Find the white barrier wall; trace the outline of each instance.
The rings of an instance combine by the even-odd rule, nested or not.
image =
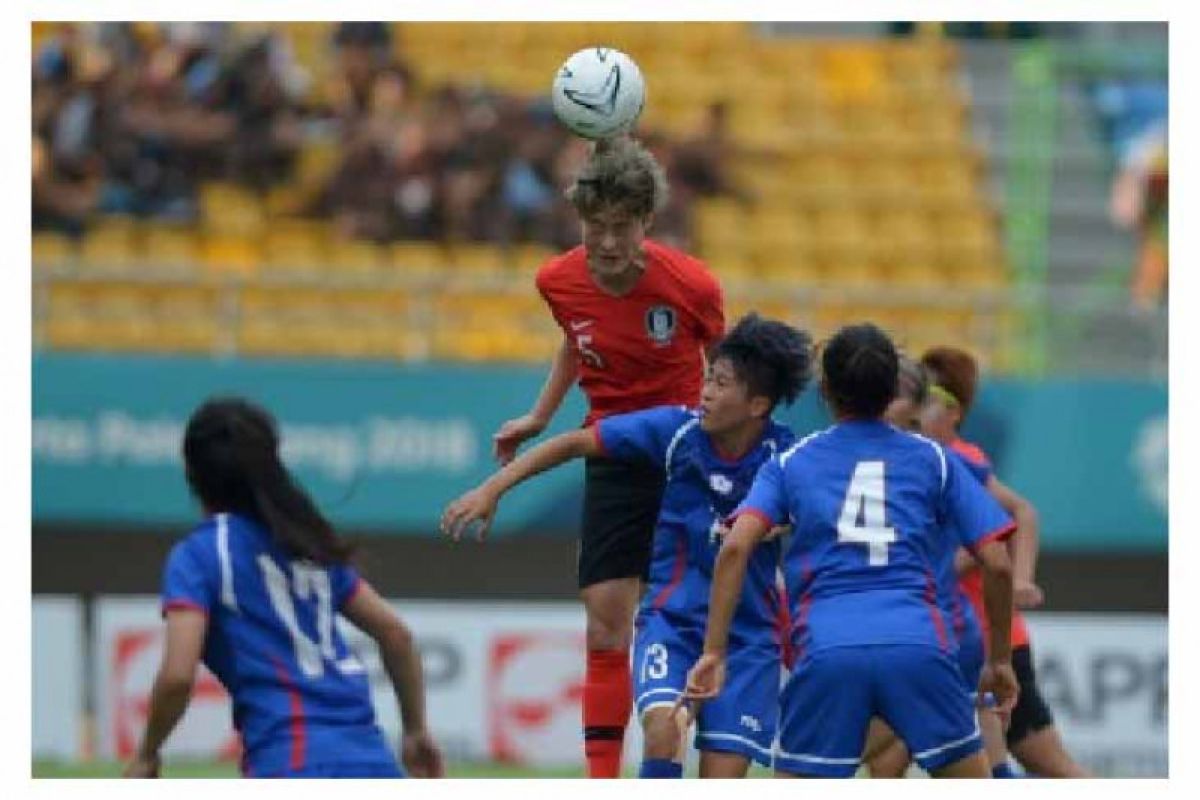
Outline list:
[[[580,710],[584,665],[583,612],[577,603],[462,603],[402,601],[394,604],[418,637],[425,667],[430,726],[452,760],[501,760],[541,766],[582,764]],[[1030,614],[1038,680],[1069,748],[1087,765],[1103,775],[1167,775],[1167,622],[1164,616]],[[96,607],[95,626],[98,756],[127,758],[143,728],[151,685],[161,652],[161,623],[155,597],[100,599]],[[78,752],[79,699],[68,687],[82,687],[81,642],[56,634],[73,623],[40,625],[46,635],[34,637],[35,691],[35,754]],[[228,696],[206,672],[187,715],[166,749],[167,755],[209,758],[234,755],[237,745],[232,733]],[[399,727],[397,706],[378,659],[367,640],[347,625],[343,630],[369,666],[379,723],[393,739]],[[50,686],[36,677],[42,662],[67,670]],[[640,730],[632,723],[626,750],[632,764],[640,750]],[[51,612],[52,600],[34,600],[35,619]]]
[[[1037,682],[1055,717],[1055,723],[1070,751],[1079,761],[1100,775],[1163,776],[1168,775],[1168,633],[1166,617],[1065,614],[1028,614]]]
[[[47,597],[35,599],[32,609],[32,748],[34,757],[64,759],[78,758],[82,747],[83,691],[84,681],[82,605],[75,597]]]

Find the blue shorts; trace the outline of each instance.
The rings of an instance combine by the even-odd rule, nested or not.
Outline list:
[[[772,746],[777,728],[781,655],[776,647],[737,647],[731,645],[728,655],[725,686],[719,696],[703,703],[698,716],[695,745],[698,750],[738,754],[769,767],[772,762]],[[633,671],[635,706],[640,719],[651,708],[674,705],[684,688],[687,674],[702,653],[703,631],[677,629],[655,614],[641,619],[635,637]]]
[[[296,770],[288,769],[273,772],[255,773],[251,777],[274,778],[349,778],[364,779],[387,778],[404,778],[408,776],[395,761],[344,763],[320,763],[308,765]]]
[[[774,762],[777,770],[795,774],[828,777],[850,777],[857,772],[870,718],[880,716],[905,743],[919,765],[928,772],[950,764],[983,749],[974,707],[957,664],[950,655],[935,647],[923,645],[837,646],[802,656],[782,692],[779,748]]]
[[[973,614],[965,618],[965,623],[957,641],[958,646],[957,659],[960,671],[967,686],[971,697],[975,699],[985,659],[982,632]]]

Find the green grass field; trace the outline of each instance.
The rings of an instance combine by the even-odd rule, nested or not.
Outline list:
[[[538,769],[492,764],[457,764],[448,765],[448,778],[585,778],[583,768]],[[36,759],[32,764],[32,777],[37,778],[118,778],[124,765],[117,762],[98,761],[89,763],[66,763]],[[168,762],[163,765],[162,778],[238,778],[237,766],[231,763],[197,762]],[[749,777],[768,777],[770,773],[761,767],[752,766]],[[626,769],[627,777],[634,777],[635,765]],[[696,769],[693,763],[691,773]]]

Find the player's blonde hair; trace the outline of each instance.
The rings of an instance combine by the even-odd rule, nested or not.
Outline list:
[[[566,195],[581,217],[588,217],[603,209],[615,206],[627,211],[639,218],[644,218],[666,206],[669,190],[665,172],[653,155],[642,144],[627,136],[599,141]]]

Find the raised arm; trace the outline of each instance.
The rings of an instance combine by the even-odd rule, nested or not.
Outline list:
[[[457,541],[469,524],[479,521],[477,538],[483,540],[486,536],[500,498],[511,488],[531,477],[575,458],[600,456],[602,452],[592,427],[562,433],[542,443],[510,462],[479,486],[463,495],[448,505],[441,519],[441,531]]]
[[[578,377],[578,365],[569,340],[564,338],[551,364],[550,371],[532,409],[525,415],[506,421],[493,437],[493,454],[499,463],[506,464],[514,458],[517,450],[523,442],[541,433],[549,423],[560,406],[565,396]]]

